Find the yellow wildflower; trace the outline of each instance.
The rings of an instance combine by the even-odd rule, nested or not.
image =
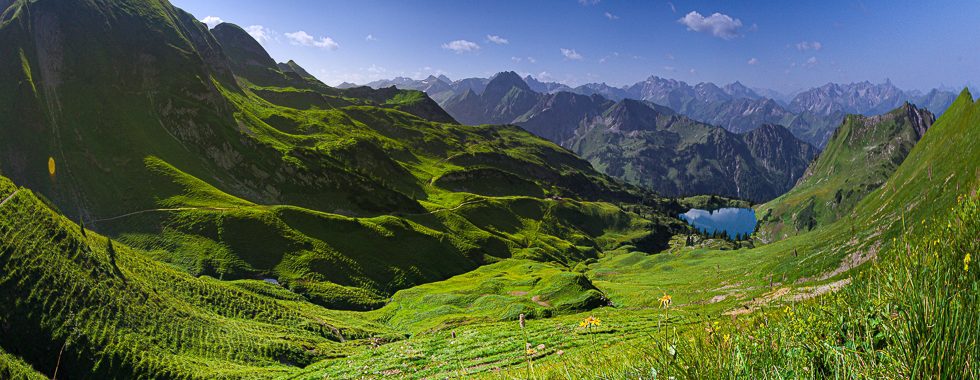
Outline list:
[[[528,356],[533,356],[537,351],[533,348],[527,348],[526,352]]]
[[[56,169],[56,165],[54,160],[53,157],[49,157],[48,163],[48,167],[49,175],[54,176],[55,174]]]
[[[964,271],[968,271],[969,264],[971,261],[971,256],[968,252],[966,255],[963,260],[964,264]]]
[[[668,308],[671,304],[672,298],[671,296],[665,293],[664,294],[659,300],[660,302],[660,307],[664,308]]]
[[[589,316],[579,323],[580,327],[588,328],[598,326],[601,324],[601,320],[593,316]]]

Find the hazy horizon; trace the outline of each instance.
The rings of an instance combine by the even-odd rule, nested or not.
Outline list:
[[[235,23],[249,30],[278,61],[295,60],[328,85],[350,82],[359,84],[400,76],[418,79],[443,73],[451,78],[488,77],[500,71],[513,71],[539,79],[573,86],[603,82],[616,87],[641,81],[652,75],[695,83],[703,82],[728,83],[739,81],[746,85],[786,93],[830,83],[883,82],[890,79],[898,88],[925,91],[934,88],[957,88],[980,83],[974,68],[980,66],[980,56],[971,53],[980,45],[980,34],[970,15],[980,14],[980,2],[945,2],[923,7],[914,2],[852,1],[812,4],[735,4],[718,1],[620,3],[606,0],[569,0],[526,3],[507,1],[486,4],[433,1],[419,4],[375,1],[351,3],[300,1],[287,8],[278,3],[222,0],[178,0],[173,3],[212,25],[222,21]]]

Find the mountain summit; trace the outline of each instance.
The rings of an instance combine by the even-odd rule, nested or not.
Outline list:
[[[598,94],[589,96],[567,92],[539,93],[532,90],[515,72],[505,72],[495,75],[481,95],[469,90],[444,102],[447,112],[465,124],[513,123],[574,151],[608,174],[666,195],[677,196],[709,193],[760,201],[768,200],[786,191],[794,184],[816,152],[810,145],[800,141],[788,133],[749,135],[738,135],[717,127],[695,121],[655,102],[630,99],[611,101]],[[698,90],[727,96],[719,87],[704,85]],[[652,82],[683,86],[682,82],[651,78]],[[689,162],[701,162],[703,167],[692,167]],[[773,144],[771,149],[763,149],[762,144]]]

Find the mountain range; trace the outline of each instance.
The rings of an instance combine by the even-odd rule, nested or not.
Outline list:
[[[533,91],[543,93],[570,92],[585,95],[598,95],[611,100],[633,99],[649,101],[672,109],[695,120],[723,127],[735,133],[745,132],[765,124],[776,124],[786,126],[799,138],[819,148],[824,146],[835,128],[841,123],[847,114],[875,115],[887,112],[908,102],[940,115],[956,97],[956,92],[936,89],[926,92],[901,90],[888,81],[878,84],[867,82],[844,84],[832,83],[798,92],[790,96],[766,89],[750,88],[737,81],[721,86],[708,82],[691,85],[685,82],[653,76],[631,85],[616,87],[601,83],[589,83],[573,88],[559,83],[539,81],[528,75],[523,79]],[[454,81],[442,75],[438,77],[431,76],[421,81],[402,77],[371,82],[366,85],[375,89],[390,86],[425,91],[444,107],[452,96],[459,95],[469,89],[480,95],[490,79],[472,78]]]
[[[970,257],[980,249],[980,102],[964,89],[941,117],[908,102],[876,115],[847,115],[820,153],[782,126],[766,123],[739,134],[705,123],[652,101],[555,91],[510,72],[461,85],[440,105],[421,90],[326,86],[295,61],[278,62],[243,28],[226,22],[212,28],[165,0],[0,0],[0,139],[0,379],[106,379],[623,378],[976,378],[980,347],[980,275]],[[754,208],[763,218],[759,233],[734,241],[701,235],[677,217],[691,208],[749,207],[745,201],[705,194],[722,187],[762,199],[791,186],[788,192]],[[645,189],[660,187],[666,192],[703,194],[688,198],[665,198]],[[479,119],[501,120],[501,124],[465,125]]]
[[[812,146],[795,138],[786,128],[771,124],[740,134],[694,120],[650,101],[638,101],[629,98],[613,101],[596,94],[588,96],[567,92],[542,93],[534,91],[526,81],[513,72],[504,72],[494,76],[481,93],[468,89],[444,102],[443,106],[454,118],[465,124],[515,124],[571,150],[590,161],[599,171],[669,196],[704,194],[717,194],[757,201],[769,200],[792,187],[817,152]]]

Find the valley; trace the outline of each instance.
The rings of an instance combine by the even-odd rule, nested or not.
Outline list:
[[[979,373],[980,276],[972,262],[980,251],[980,103],[969,91],[904,91],[890,83],[829,84],[787,95],[734,82],[721,86],[659,78],[619,87],[593,83],[571,86],[505,70],[489,78],[450,79],[443,75],[328,86],[309,62],[286,58],[255,26],[202,19],[165,0],[0,0],[0,57],[0,91],[0,338],[0,379],[366,379],[397,378],[578,379],[693,378],[976,378]],[[693,227],[682,217],[717,217],[734,211],[742,218],[738,238]],[[336,41],[294,33],[278,35],[295,46],[335,50]],[[502,37],[488,34],[483,51],[510,43]],[[455,40],[441,49],[479,49]],[[566,61],[582,61],[574,50],[561,49]]]

